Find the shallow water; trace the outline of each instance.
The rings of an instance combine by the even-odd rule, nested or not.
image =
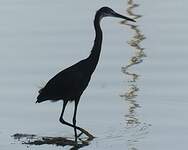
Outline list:
[[[99,64],[86,91],[83,95],[79,104],[77,120],[79,125],[97,137],[89,145],[80,149],[94,149],[101,150],[105,149],[134,150],[165,149],[175,150],[187,148],[188,130],[188,120],[186,116],[188,112],[187,106],[188,72],[186,68],[188,63],[187,58],[187,25],[188,21],[186,17],[187,11],[187,1],[178,2],[174,0],[168,1],[158,1],[154,4],[149,1],[124,1],[120,0],[112,2],[90,2],[83,0],[76,2],[72,0],[68,1],[64,1],[56,0],[52,1],[20,0],[0,0],[0,34],[1,41],[0,48],[0,66],[1,70],[0,87],[0,145],[1,149],[6,150],[12,149],[17,150],[25,150],[27,146],[16,140],[10,136],[16,133],[20,133],[35,134],[41,136],[74,137],[73,130],[60,124],[58,120],[62,106],[62,102],[53,103],[47,102],[40,104],[35,104],[38,89],[42,86],[54,75],[59,71],[87,56],[92,46],[94,37],[93,24],[92,23],[95,11],[100,7],[106,5],[123,14],[128,14],[137,20],[137,23],[129,24],[118,19],[106,18],[102,21],[102,26],[104,33],[104,38],[102,51]],[[43,150],[44,149],[63,149],[60,147],[45,145],[40,146],[30,146],[31,149]],[[67,108],[65,116],[67,120],[71,121],[73,104],[70,104]],[[71,146],[66,146],[65,149],[70,149]]]

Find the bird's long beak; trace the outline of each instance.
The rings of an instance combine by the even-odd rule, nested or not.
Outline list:
[[[115,12],[114,12],[113,16],[116,17],[124,19],[129,21],[136,22],[135,20],[125,16],[119,14]]]

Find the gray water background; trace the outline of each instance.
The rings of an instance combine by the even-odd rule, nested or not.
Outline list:
[[[99,150],[107,149],[111,150],[115,149],[124,150],[128,149],[145,150],[175,150],[187,148],[188,130],[187,105],[188,73],[187,68],[188,64],[187,37],[187,6],[188,2],[184,0],[180,1],[173,0],[161,1],[146,1],[142,0],[133,2],[141,4],[133,10],[134,13],[142,15],[135,24],[146,39],[139,41],[147,57],[143,57],[141,63],[132,66],[127,70],[140,76],[133,82],[132,77],[122,72],[122,67],[126,67],[137,52],[130,42],[136,32],[127,25],[121,24],[120,20],[112,18],[105,18],[102,22],[102,27],[104,34],[104,39],[100,61],[89,85],[82,97],[79,106],[78,117],[78,124],[89,131],[97,137],[86,147],[81,149],[95,149]],[[71,0],[67,1],[53,0],[55,1],[43,0],[38,1],[34,0],[0,0],[0,72],[1,76],[0,81],[0,146],[2,150],[25,150],[27,147],[12,139],[11,135],[17,133],[28,133],[40,135],[74,137],[72,129],[61,125],[58,120],[62,106],[62,102],[53,103],[47,102],[40,104],[35,104],[38,89],[44,85],[56,73],[83,58],[87,57],[92,46],[94,38],[93,18],[96,10],[102,6],[109,6],[115,10],[123,14],[128,14],[126,10],[129,6],[126,1],[121,0],[111,1],[92,1],[81,0],[78,2]],[[61,147],[45,145],[43,146],[31,146],[29,149],[41,150],[46,149],[62,149]],[[73,104],[69,104],[64,118],[71,121]],[[132,96],[126,96],[130,93],[132,86],[137,89]],[[69,149],[68,145],[64,149]]]

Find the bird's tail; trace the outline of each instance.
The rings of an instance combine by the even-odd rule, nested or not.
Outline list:
[[[47,100],[48,99],[45,95],[44,90],[43,92],[43,88],[42,87],[39,91],[39,95],[38,95],[36,103],[40,103]]]
[[[40,93],[37,98],[37,99],[36,103],[40,103],[47,100],[48,99],[40,97]]]

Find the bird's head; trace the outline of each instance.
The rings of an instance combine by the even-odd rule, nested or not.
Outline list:
[[[108,17],[108,16],[120,18],[134,22],[137,22],[135,20],[130,18],[117,13],[115,11],[108,7],[104,7],[100,8],[97,12],[100,16],[100,20],[104,17]]]

